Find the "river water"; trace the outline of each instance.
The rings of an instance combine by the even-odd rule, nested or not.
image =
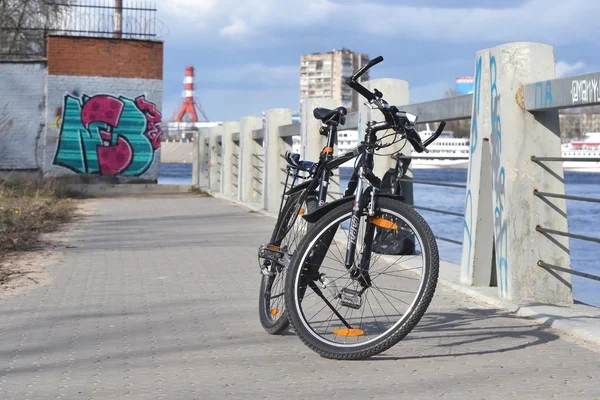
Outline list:
[[[461,189],[418,184],[413,186],[415,205],[419,205],[461,213],[464,213],[465,190]],[[567,209],[569,232],[594,237],[600,237],[600,204],[567,200]],[[576,239],[569,239],[571,265],[573,269],[600,276],[600,263],[596,257],[600,252],[600,244]],[[566,172],[565,173],[566,193],[572,195],[600,198],[600,173]],[[419,210],[431,227],[435,235],[459,241],[463,240],[463,218]],[[467,170],[455,169],[415,169],[413,173],[416,180],[463,184],[467,181]],[[573,288],[575,300],[600,307],[600,282],[573,276]],[[158,184],[191,184],[192,164],[162,164]],[[438,240],[441,258],[459,264],[461,257],[461,246]],[[341,185],[345,188],[346,180],[342,176]]]

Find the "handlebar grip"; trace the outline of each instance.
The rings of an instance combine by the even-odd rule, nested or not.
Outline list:
[[[435,133],[428,139],[423,143],[423,146],[427,147],[430,144],[440,136],[444,129],[446,125],[446,121],[442,121],[438,127]]]
[[[383,61],[385,59],[381,56],[379,56],[371,60],[364,66],[360,69],[352,76],[351,76],[349,80],[356,80],[361,76],[369,69],[375,65]]]
[[[383,61],[385,59],[380,55],[369,62],[369,63],[371,67]]]

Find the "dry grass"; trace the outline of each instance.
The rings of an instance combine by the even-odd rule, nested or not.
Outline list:
[[[0,284],[12,279],[16,273],[8,268],[5,262],[9,256],[17,255],[21,252],[31,251],[41,247],[40,235],[55,230],[59,225],[69,221],[73,217],[76,207],[75,203],[72,198],[75,195],[62,185],[52,181],[40,183],[33,181],[10,182],[6,181],[0,181]]]

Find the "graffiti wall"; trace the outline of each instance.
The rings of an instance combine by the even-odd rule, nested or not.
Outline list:
[[[162,115],[156,109],[156,105],[146,100],[144,95],[132,99],[121,96],[117,97],[109,95],[82,96],[78,98],[71,95],[65,95],[62,110],[62,115],[57,121],[57,126],[60,130],[58,144],[53,164],[65,167],[77,173],[108,175],[140,176],[154,163],[155,151],[160,147],[162,132],[160,124]]]
[[[157,178],[160,159],[160,144],[163,133],[160,106],[162,91],[162,82],[156,80],[89,77],[63,77],[50,75],[48,79],[49,93],[48,97],[46,146],[45,157],[45,174],[53,176],[81,175],[146,178],[152,180]]]

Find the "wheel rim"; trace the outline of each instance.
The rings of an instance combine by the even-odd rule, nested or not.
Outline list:
[[[337,347],[349,348],[368,345],[380,340],[393,332],[410,317],[424,291],[427,261],[430,255],[423,251],[423,240],[412,223],[398,213],[382,207],[377,215],[389,214],[412,231],[417,255],[403,256],[385,256],[374,253],[371,258],[371,270],[373,287],[366,290],[361,297],[362,303],[360,309],[354,309],[342,305],[340,299],[335,299],[327,288],[321,289],[323,293],[340,314],[350,323],[351,328],[345,327],[324,302],[317,296],[313,290],[305,289],[307,293],[300,302],[301,281],[303,277],[303,269],[307,264],[307,259],[317,243],[328,229],[338,225],[337,239],[344,239],[341,243],[332,242],[322,264],[319,268],[319,273],[326,273],[322,269],[337,270],[338,275],[331,274],[330,280],[334,281],[339,290],[360,290],[361,288],[357,281],[349,284],[351,280],[343,262],[345,255],[345,245],[347,237],[347,231],[340,229],[351,216],[350,210],[334,220],[321,230],[318,236],[313,239],[300,259],[300,265],[294,278],[293,295],[295,310],[306,331],[320,342]],[[396,289],[392,287],[379,285],[381,276],[398,274],[399,280],[413,279],[414,292],[408,295],[410,302],[406,301],[405,284]],[[364,215],[361,219],[361,232],[359,231],[355,264],[360,260],[362,237],[366,223]],[[396,312],[392,316],[399,317],[396,322],[392,322],[390,315],[384,314],[379,317],[375,312],[374,307],[382,310],[394,308]],[[386,307],[386,302],[394,306],[394,303],[404,303],[404,313],[396,307]],[[420,257],[420,274],[416,272],[414,257]],[[371,313],[371,323],[365,319],[365,315]],[[325,265],[335,263],[336,266],[332,268]],[[412,260],[399,260],[411,256]],[[311,304],[306,302],[312,296]],[[321,288],[321,283],[317,282],[318,287]]]

